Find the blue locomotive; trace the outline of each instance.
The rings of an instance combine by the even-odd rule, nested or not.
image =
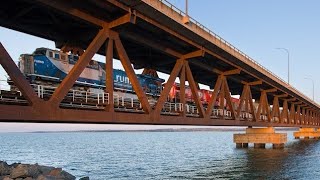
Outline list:
[[[47,48],[38,48],[31,54],[22,54],[20,57],[18,66],[21,71],[27,78],[32,84],[40,84],[56,86],[65,78],[79,58],[78,55],[71,54],[67,54],[56,50],[52,50]],[[106,74],[105,68],[105,64],[92,59],[75,83],[74,88],[88,88],[101,89],[105,88]],[[137,77],[145,93],[154,96],[159,96],[161,91],[163,81],[165,80],[160,78],[142,74],[137,74]],[[113,72],[114,87],[115,91],[129,92],[134,93],[133,88],[124,70],[114,69]]]

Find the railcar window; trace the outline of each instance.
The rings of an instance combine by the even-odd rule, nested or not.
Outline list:
[[[53,58],[57,59],[60,59],[60,54],[56,53],[55,52],[55,57]]]
[[[53,52],[51,51],[49,51],[49,57],[53,58]]]

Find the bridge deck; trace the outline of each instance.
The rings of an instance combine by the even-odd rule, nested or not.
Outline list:
[[[275,95],[288,94],[288,99],[296,98],[295,102],[300,102],[315,111],[319,112],[319,105],[295,89],[224,40],[192,19],[186,24],[184,14],[164,0],[137,0],[133,1],[121,0],[97,0],[69,1],[57,0],[53,2],[46,0],[10,0],[0,6],[0,26],[23,32],[54,41],[59,49],[66,44],[74,45],[86,49],[99,30],[103,27],[104,23],[109,23],[124,16],[130,11],[132,23],[121,24],[110,29],[118,33],[134,68],[149,68],[169,74],[173,68],[177,60],[185,55],[193,52],[202,51],[204,55],[188,59],[195,81],[213,87],[218,79],[219,72],[231,71],[237,69],[242,71],[226,78],[232,95],[240,95],[243,90],[243,82],[254,82],[262,79],[262,83],[251,87],[252,98],[258,100],[261,95],[261,91],[275,88],[278,90],[267,94],[268,103],[272,104]],[[106,48],[103,44],[98,53],[104,55]],[[171,124],[165,116],[164,124]],[[279,102],[282,107],[284,99],[279,98]],[[115,58],[119,59],[118,54],[114,52]],[[69,110],[62,110],[61,113],[65,113]],[[244,122],[237,122],[238,126]],[[246,126],[252,122],[245,122]],[[147,116],[143,114],[138,116]]]

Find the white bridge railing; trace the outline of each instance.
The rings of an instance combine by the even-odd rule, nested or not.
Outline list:
[[[99,109],[104,109],[106,105],[110,104],[110,100],[109,93],[104,92],[103,90],[94,92],[79,90],[71,89],[67,94],[59,106],[66,108]],[[141,104],[135,95],[131,94],[131,96],[121,93],[114,92],[113,98],[115,111],[143,112],[142,106]],[[22,93],[6,83],[4,80],[0,80],[0,103],[28,104],[27,100],[23,97]],[[165,102],[161,112],[161,114],[174,115],[178,115],[185,111],[186,115],[190,117],[199,117],[199,111],[196,105],[185,104],[185,106],[181,103]],[[50,99],[54,92],[56,87],[51,86],[31,84],[39,98],[46,100]],[[214,119],[218,119],[223,117],[226,119],[232,119],[231,111],[225,109],[213,108],[210,117]],[[253,120],[252,114],[248,112],[242,111],[240,114],[240,119],[247,120]],[[156,104],[156,99],[150,99],[149,102],[152,108],[154,108]],[[260,120],[267,121],[268,119],[267,115],[260,115]],[[273,122],[278,122],[280,121],[279,117],[272,117],[271,120]],[[284,123],[289,123],[286,117],[283,120]],[[301,123],[298,118],[297,123]],[[291,120],[291,123],[294,123],[294,120]]]

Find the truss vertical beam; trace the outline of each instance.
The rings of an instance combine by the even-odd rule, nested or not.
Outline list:
[[[287,119],[287,123],[286,121],[285,123],[289,124],[290,123],[291,125],[291,121],[289,116],[288,101],[286,100],[284,100],[283,103],[281,115],[280,114],[281,118],[280,123],[284,123],[284,120],[285,119]]]
[[[3,46],[0,41],[0,63],[5,71],[7,72],[11,79],[21,92],[31,105],[37,104],[38,103],[42,101],[37,95],[34,90],[30,85],[28,81],[25,78],[6,50],[5,50],[4,46]]]
[[[310,125],[311,121],[311,110],[308,109],[307,112],[307,124]]]
[[[307,112],[307,124],[309,125],[311,122],[311,110],[308,109]]]
[[[278,117],[280,122],[282,122],[282,118],[280,113],[279,100],[278,96],[275,96],[273,101],[273,105],[271,113],[271,118],[273,119],[274,117]]]
[[[296,114],[296,112],[294,103],[291,103],[290,111],[289,115],[290,115],[289,119],[290,117],[289,122],[289,124],[292,124],[292,120],[294,125],[295,124],[297,123]]]
[[[316,125],[316,114],[313,110],[313,125]]]
[[[302,124],[306,124],[305,119],[306,121],[306,110],[303,106],[302,111],[302,120],[300,120],[304,123]]]
[[[129,58],[127,54],[119,37],[118,36],[115,40],[115,43],[118,54],[121,62],[130,81],[135,92],[138,97],[143,109],[146,114],[149,114],[151,110],[151,108],[145,93],[142,88],[136,75],[133,69]]]
[[[295,116],[295,118],[296,124],[302,124],[301,112],[301,108],[300,105],[297,105],[297,110]]]
[[[223,120],[224,118],[224,114],[225,116],[224,111],[225,97],[225,91],[224,80],[224,76],[222,80],[222,84],[219,94],[219,105],[220,107],[218,108],[223,109],[223,114],[222,114],[223,116]]]
[[[114,89],[113,70],[113,39],[109,38],[108,42],[106,44],[106,62],[105,66],[106,76],[106,93],[110,94],[109,95],[109,102],[107,106],[106,105],[106,110],[110,112],[114,112],[114,100],[113,93]]]
[[[308,109],[306,109],[306,113],[305,124],[309,125],[307,124],[309,124],[310,116],[310,110]]]
[[[105,28],[102,28],[98,33],[86,50],[74,66],[55,91],[50,99],[50,103],[52,107],[59,107],[60,102],[62,101],[65,96],[72,87],[75,82],[86,67],[88,65],[92,58],[109,36],[109,29]]]
[[[180,115],[184,117],[186,116],[186,105],[185,92],[185,88],[186,74],[185,67],[183,64],[180,74],[180,79],[179,77],[180,83],[180,102],[182,105],[182,111]]]

